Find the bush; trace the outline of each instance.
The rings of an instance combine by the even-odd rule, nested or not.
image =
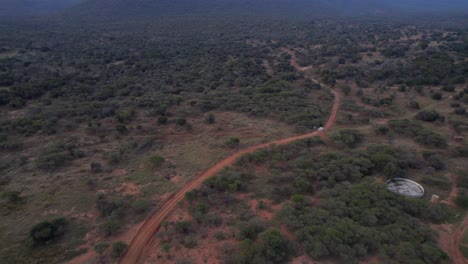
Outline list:
[[[110,254],[112,258],[116,259],[122,256],[122,255],[125,251],[127,247],[127,244],[123,242],[120,241],[118,242],[113,243],[111,251],[111,254]]]
[[[100,163],[96,162],[92,162],[90,165],[91,171],[93,173],[98,173],[102,171],[102,165]]]
[[[442,93],[438,92],[434,93],[431,97],[432,99],[437,100],[441,100],[442,98]]]
[[[198,243],[196,238],[195,235],[187,235],[189,236],[185,236],[183,240],[183,245],[188,248],[192,248],[196,247]]]
[[[442,117],[440,115],[437,111],[433,110],[422,110],[424,111],[420,111],[415,117],[416,119],[421,120],[427,122],[434,122]]]
[[[157,121],[158,125],[164,125],[168,123],[168,118],[165,116],[160,116]]]
[[[376,134],[379,135],[385,135],[391,130],[386,126],[379,126],[375,131]]]
[[[104,216],[109,216],[121,206],[122,205],[113,201],[108,200],[106,196],[102,193],[98,193],[96,203],[96,208],[101,214],[101,216],[106,217]]]
[[[122,134],[127,132],[128,130],[128,129],[125,124],[120,123],[116,125],[116,130],[120,133]]]
[[[466,112],[466,108],[464,107],[458,107],[454,109],[454,113],[458,115],[464,115]]]
[[[420,107],[418,102],[413,100],[411,102],[410,100],[409,107],[415,109],[419,109]]]
[[[102,255],[109,246],[110,245],[106,242],[103,242],[96,244],[94,247],[95,252],[99,254],[100,255]]]
[[[419,130],[416,137],[416,141],[420,143],[428,146],[440,148],[444,148],[447,146],[447,142],[445,138],[441,135],[435,132],[433,132],[429,130],[424,129],[420,131]]]
[[[442,157],[438,154],[434,153],[424,153],[424,157],[431,167],[432,167],[436,170],[441,170],[445,169],[446,166],[444,162]]]
[[[240,139],[235,137],[231,138],[225,142],[225,145],[229,147],[235,147],[239,146],[240,142]]]
[[[187,124],[187,120],[184,118],[178,118],[176,121],[176,125],[182,127],[186,125]]]
[[[351,91],[351,87],[347,85],[344,85],[340,86],[341,91],[346,95],[349,95]]]
[[[468,194],[466,193],[462,194],[459,194],[456,199],[455,202],[457,205],[459,207],[463,209],[468,209]]]
[[[214,237],[218,240],[225,240],[227,238],[227,234],[225,232],[221,231],[217,231],[214,235]]]
[[[246,239],[250,239],[255,240],[257,236],[260,232],[264,231],[266,227],[266,225],[261,219],[257,218],[254,218],[250,220],[245,224],[241,224],[239,228],[239,237],[241,240]]]
[[[284,238],[280,231],[272,229],[274,230],[268,230],[260,234],[261,243],[259,247],[259,250],[265,258],[265,259],[274,263],[280,263],[288,261],[293,253],[292,248],[289,241]]]
[[[455,156],[460,157],[468,157],[468,145],[464,145],[462,146],[457,146],[455,149]]]
[[[58,218],[50,222],[46,221],[42,222],[33,226],[29,233],[34,243],[39,244],[47,244],[53,240],[61,236],[65,233],[65,227],[67,222],[65,218]]]
[[[443,87],[442,86],[442,90],[448,92],[454,92],[455,90],[455,86],[451,85],[447,85]]]
[[[98,226],[101,233],[105,236],[110,236],[116,233],[121,227],[120,223],[113,219],[110,219]]]
[[[17,191],[7,191],[2,193],[1,197],[7,201],[9,203],[16,203],[20,201],[21,199],[20,194],[21,196],[21,193]]]
[[[133,202],[132,201],[131,208],[138,214],[140,214],[145,212],[150,208],[151,204],[152,203],[146,200],[137,200]]]
[[[192,223],[193,222],[187,221],[180,221],[182,222],[177,222],[175,225],[175,230],[179,233],[183,234],[187,234],[193,232],[194,230]]]
[[[153,167],[156,168],[160,167],[165,161],[166,160],[162,157],[158,155],[155,155],[151,157],[150,156],[149,160]]]
[[[357,130],[355,129],[343,129],[332,135],[331,136],[332,139],[348,146],[349,147],[354,147],[356,146],[363,141],[364,137],[364,135]]]
[[[215,117],[211,112],[209,115],[208,113],[208,117],[207,115],[205,122],[206,120],[206,123],[211,124],[215,123],[216,121]]]

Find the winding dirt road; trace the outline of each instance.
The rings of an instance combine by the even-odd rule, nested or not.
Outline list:
[[[178,203],[184,199],[186,193],[198,188],[206,179],[214,176],[225,168],[234,164],[238,158],[246,154],[254,152],[260,149],[267,148],[274,145],[284,145],[295,141],[323,135],[332,127],[335,122],[337,114],[339,110],[340,102],[339,94],[334,91],[330,88],[322,84],[324,86],[330,89],[334,96],[334,102],[330,116],[322,132],[317,131],[302,135],[275,141],[243,149],[229,156],[216,164],[201,174],[195,177],[187,183],[184,187],[174,194],[155,212],[147,219],[134,238],[121,258],[119,263],[124,264],[130,264],[139,263],[139,261],[143,261],[142,254],[146,247],[160,227],[162,223],[176,207]],[[294,54],[285,49],[291,56],[291,63],[298,71],[304,71],[308,69],[301,67],[296,63]],[[315,80],[306,74],[306,77],[314,81]]]

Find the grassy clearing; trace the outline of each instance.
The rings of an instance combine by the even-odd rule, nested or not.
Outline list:
[[[68,162],[65,166],[49,171],[37,170],[36,161],[42,154],[43,145],[33,142],[46,142],[50,144],[64,140],[62,135],[36,136],[29,139],[22,154],[27,158],[27,164],[21,168],[8,170],[3,175],[9,179],[8,188],[0,187],[0,193],[8,191],[20,191],[23,202],[4,211],[0,218],[0,237],[5,238],[0,240],[1,256],[2,260],[16,260],[21,251],[21,263],[30,263],[40,255],[57,263],[64,258],[70,258],[84,251],[69,251],[82,245],[85,234],[95,228],[95,224],[104,221],[96,216],[95,207],[97,193],[102,192],[111,199],[127,196],[123,183],[135,183],[138,187],[140,192],[129,195],[136,199],[151,200],[154,207],[170,193],[178,189],[191,178],[232,152],[254,144],[290,136],[294,133],[288,125],[265,119],[252,118],[242,114],[227,112],[216,112],[216,123],[207,125],[204,114],[188,115],[187,120],[193,127],[189,130],[175,128],[174,123],[159,127],[152,116],[140,112],[128,125],[129,133],[121,135],[115,132],[114,127],[116,122],[112,120],[103,120],[102,129],[106,132],[104,137],[94,134],[89,134],[85,126],[77,128],[67,136],[82,138],[78,148],[85,153],[84,157]],[[31,248],[28,236],[29,229],[39,222],[63,216],[69,220],[69,225],[65,236],[55,243],[45,248]],[[165,160],[161,167],[155,168],[148,159],[154,155],[162,156]],[[240,138],[240,145],[236,148],[225,147],[225,141],[232,137]],[[109,164],[109,154],[123,152],[116,164]],[[91,172],[90,164],[94,162],[101,164],[101,170],[96,173]],[[152,146],[143,150],[134,147],[144,145],[150,138],[153,142]],[[174,109],[173,114],[177,116],[185,113],[180,109]],[[12,163],[20,157],[10,157]],[[141,124],[144,128],[139,130],[135,127]],[[135,216],[140,220],[144,219],[140,216]],[[62,255],[67,250],[67,256]]]

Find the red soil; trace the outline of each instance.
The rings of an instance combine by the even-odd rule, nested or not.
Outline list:
[[[225,168],[234,164],[238,158],[246,154],[254,152],[260,149],[267,148],[276,145],[281,145],[288,144],[295,141],[323,135],[332,127],[335,122],[340,103],[340,99],[339,95],[330,89],[335,97],[333,108],[327,123],[324,127],[324,131],[320,132],[315,131],[307,134],[279,140],[247,148],[239,151],[231,155],[218,163],[201,174],[195,177],[190,181],[180,190],[169,198],[143,225],[128,247],[126,251],[119,262],[123,264],[136,263],[143,259],[142,254],[154,235],[158,230],[160,228],[161,224],[176,207],[178,203],[184,199],[186,193],[198,188],[206,179],[214,176]],[[298,66],[293,55],[290,61],[294,67]],[[299,68],[299,70],[303,70],[303,68]]]
[[[465,231],[468,230],[468,214],[466,214],[464,219],[460,226],[456,230],[453,224],[448,224],[434,225],[430,226],[439,233],[439,239],[438,243],[441,248],[450,256],[454,264],[467,264],[468,261],[459,250],[459,245],[461,245]],[[457,180],[455,176],[451,174],[450,177],[452,181],[452,189],[447,199],[440,202],[455,207],[454,201],[458,194]]]
[[[441,203],[444,203],[453,207],[456,207],[455,202],[456,197],[458,196],[457,177],[452,174],[450,174],[449,177],[450,178],[452,182],[452,186],[451,191],[448,198],[446,200],[442,200]]]
[[[467,264],[468,260],[463,256],[458,247],[462,242],[463,236],[465,231],[468,230],[468,214],[464,220],[458,228],[454,230],[454,226],[451,224],[434,225],[431,227],[439,233],[439,239],[438,243],[441,248],[450,256],[454,264]]]

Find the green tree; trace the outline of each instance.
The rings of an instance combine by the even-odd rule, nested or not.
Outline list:
[[[121,241],[120,241],[112,244],[111,255],[112,258],[116,259],[122,256],[125,251],[127,247],[127,244]]]
[[[57,238],[61,236],[65,233],[65,226],[68,221],[64,218],[58,218],[50,222],[46,221],[42,222],[32,227],[30,231],[30,236],[35,243],[40,244],[46,244]]]
[[[266,259],[275,263],[287,262],[290,258],[292,253],[292,249],[289,241],[286,240],[279,230],[272,229],[264,232],[260,234],[260,241],[261,239],[260,247],[260,251]]]
[[[94,247],[95,252],[99,254],[101,257],[102,255],[107,249],[108,247],[109,249],[109,243],[105,242],[101,242],[101,243],[96,244]]]
[[[20,201],[21,199],[21,193],[17,191],[7,191],[2,193],[1,197],[7,201],[9,203],[16,203]]]
[[[153,155],[155,156],[151,156],[149,159],[150,162],[154,168],[159,168],[165,161],[166,160],[162,157],[158,155]]]
[[[110,236],[114,234],[119,230],[120,230],[121,226],[116,220],[110,219],[100,225],[99,224],[99,229],[103,235],[108,236]]]
[[[170,255],[170,251],[171,247],[170,243],[166,242],[167,243],[163,243],[161,246],[161,250],[166,253],[168,258],[172,257]]]
[[[215,123],[216,121],[216,120],[215,116],[211,113],[210,112],[206,118],[206,123],[211,124]]]
[[[238,147],[240,143],[240,139],[236,137],[231,137],[233,138],[228,139],[225,143],[226,146],[234,148],[234,147]]]
[[[336,133],[331,135],[331,138],[336,141],[346,145],[350,147],[354,147],[356,146],[363,141],[364,137],[364,135],[357,130],[355,129],[342,129]]]

